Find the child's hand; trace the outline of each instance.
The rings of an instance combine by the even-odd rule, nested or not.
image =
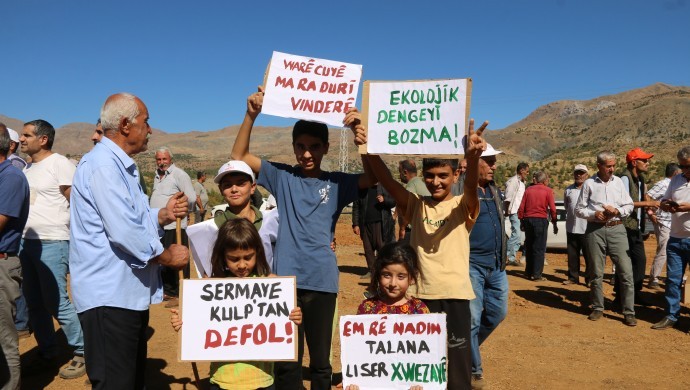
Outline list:
[[[351,108],[346,114],[345,118],[343,122],[346,126],[351,128],[355,137],[355,145],[359,146],[367,143],[366,128],[361,124],[361,113],[355,108]]]
[[[179,315],[179,311],[176,309],[170,309],[171,315],[171,319],[170,317],[171,324],[174,330],[177,332],[181,329],[182,325],[182,323],[181,319]]]
[[[302,321],[302,312],[300,307],[296,307],[290,312],[289,319],[292,321],[297,325],[301,325]]]
[[[359,387],[356,385],[347,385],[349,386],[345,389],[348,390],[359,390]]]
[[[484,131],[490,122],[486,121],[474,132],[474,119],[470,119],[468,132],[467,143],[465,147],[465,159],[478,159],[481,155],[484,150],[486,150],[487,144],[485,140],[482,136]]]
[[[248,97],[247,102],[247,113],[252,119],[256,119],[256,118],[261,111],[263,102],[264,93],[264,89],[263,85],[258,87],[258,92],[254,93]]]
[[[423,390],[423,386],[419,385],[414,385],[410,387],[410,390]]]

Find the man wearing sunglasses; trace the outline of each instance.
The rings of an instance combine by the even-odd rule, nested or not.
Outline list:
[[[660,209],[671,213],[671,226],[670,237],[667,244],[667,276],[665,296],[666,302],[666,316],[651,328],[661,330],[674,326],[680,317],[680,302],[682,278],[690,257],[690,147],[683,147],[677,154],[678,165],[682,173],[673,177],[660,203]]]

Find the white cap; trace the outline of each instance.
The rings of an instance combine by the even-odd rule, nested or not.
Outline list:
[[[12,142],[19,143],[19,137],[18,133],[14,130],[10,128],[7,128],[9,135],[10,138]]]
[[[243,161],[231,160],[221,166],[214,180],[215,183],[219,183],[225,175],[230,173],[237,172],[242,173],[247,175],[251,177],[252,182],[255,182],[255,177],[253,172],[249,166]]]
[[[503,153],[502,151],[494,149],[492,145],[488,143],[487,142],[487,147],[485,151],[482,152],[481,157],[485,157],[494,156]]]
[[[574,168],[573,172],[581,171],[585,171],[583,172],[588,173],[588,171],[587,167],[583,164],[577,164]]]
[[[487,146],[486,150],[482,152],[481,157],[485,157],[494,156],[503,153],[502,151],[494,149],[492,145],[487,142]],[[462,139],[462,143],[463,145],[467,145],[467,135],[464,135]]]

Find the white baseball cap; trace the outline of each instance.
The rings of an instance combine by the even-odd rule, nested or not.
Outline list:
[[[576,165],[575,166],[573,172],[582,171],[586,173],[588,173],[588,171],[587,167],[583,164],[578,164]]]
[[[9,135],[10,138],[12,142],[19,143],[19,137],[18,133],[14,130],[10,128],[7,128]]]
[[[487,142],[487,146],[486,150],[482,152],[481,157],[486,157],[498,155],[503,153],[502,151],[494,149],[492,145]],[[467,135],[464,135],[462,139],[462,143],[463,145],[467,145]]]
[[[503,153],[502,151],[494,149],[492,145],[488,143],[487,142],[487,147],[485,151],[482,152],[481,157],[485,157],[494,156]]]
[[[255,177],[253,172],[249,166],[243,161],[235,160],[231,160],[221,166],[214,180],[215,183],[219,183],[225,175],[230,173],[237,172],[245,174],[251,177],[252,183],[255,182]]]

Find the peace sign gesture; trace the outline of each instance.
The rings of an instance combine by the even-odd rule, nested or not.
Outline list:
[[[483,123],[475,132],[474,127],[474,119],[470,119],[469,124],[467,141],[467,145],[465,145],[465,159],[478,159],[481,155],[484,150],[486,150],[487,146],[486,140],[483,137],[483,133],[487,127],[489,123],[488,121],[483,122]]]

